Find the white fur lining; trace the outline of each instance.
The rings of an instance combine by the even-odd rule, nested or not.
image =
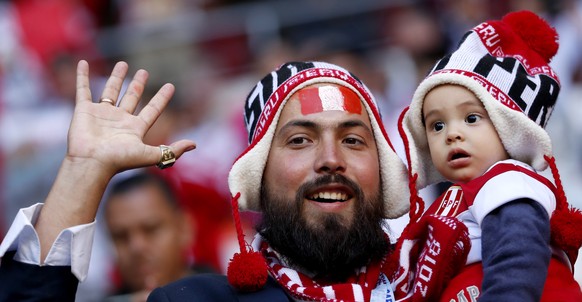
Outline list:
[[[233,196],[239,192],[241,193],[238,203],[241,210],[260,211],[260,190],[263,174],[273,138],[282,110],[290,97],[298,90],[308,85],[319,83],[334,83],[349,88],[357,94],[361,100],[365,100],[359,91],[344,81],[335,78],[321,77],[306,81],[292,90],[282,102],[272,121],[261,140],[234,163],[229,173],[228,182],[230,190]],[[386,139],[377,139],[384,136],[369,104],[364,101],[363,103],[369,116],[378,148],[382,186],[384,197],[386,218],[396,218],[401,216],[409,210],[409,192],[407,188],[408,181],[406,167],[402,161],[391,147]]]
[[[543,155],[552,156],[552,145],[549,135],[543,128],[527,117],[524,113],[510,109],[494,98],[481,84],[466,76],[450,73],[432,74],[420,84],[413,97],[409,110],[405,115],[402,126],[409,143],[412,173],[418,173],[417,185],[419,189],[438,182],[445,181],[444,177],[437,171],[431,159],[424,126],[422,122],[422,109],[425,96],[434,87],[445,84],[454,84],[466,87],[474,93],[483,103],[495,127],[506,150],[511,158],[528,164],[538,171],[544,170],[548,167]]]

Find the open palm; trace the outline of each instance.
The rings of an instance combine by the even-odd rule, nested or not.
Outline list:
[[[160,115],[174,93],[174,86],[170,84],[163,85],[155,95],[140,112],[134,115],[135,110],[142,95],[149,74],[144,70],[138,70],[129,85],[126,92],[119,100],[117,106],[105,102],[93,103],[89,84],[89,67],[86,61],[80,61],[77,68],[77,84],[76,105],[68,136],[68,146],[67,157],[71,160],[90,160],[114,173],[128,169],[156,164],[160,160],[161,154],[158,146],[150,146],[143,143],[143,138],[146,133]],[[127,63],[119,62],[115,66],[109,78],[101,95],[101,99],[118,100],[122,85],[128,70]],[[172,150],[179,158],[184,152],[195,148],[194,142],[183,140],[172,144]]]

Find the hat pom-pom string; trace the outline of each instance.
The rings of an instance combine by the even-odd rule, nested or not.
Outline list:
[[[563,188],[558,170],[553,157],[544,156],[544,158],[549,164],[557,190],[557,202],[556,209],[553,214],[550,221],[551,227],[551,242],[557,247],[562,249],[566,252],[573,264],[577,256],[578,251],[582,246],[582,213],[579,209],[569,206]]]
[[[246,292],[252,292],[261,289],[266,283],[268,277],[267,266],[266,262],[260,252],[255,251],[245,242],[238,209],[238,199],[240,196],[240,192],[233,197],[231,202],[233,211],[233,217],[236,228],[240,251],[240,253],[235,253],[233,257],[230,261],[227,270],[227,274],[228,282],[239,291]]]
[[[409,109],[407,106],[400,114],[398,121],[398,130],[403,142],[405,150],[407,162],[407,166],[409,182],[410,202],[410,209],[409,213],[410,223],[415,223],[419,221],[421,217],[424,212],[424,200],[420,196],[416,184],[417,184],[418,174],[413,172],[410,151],[410,144],[406,133],[403,127],[404,116]]]

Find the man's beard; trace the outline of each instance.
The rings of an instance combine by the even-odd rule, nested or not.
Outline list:
[[[340,282],[344,281],[362,266],[367,265],[371,262],[379,260],[386,255],[389,245],[387,236],[382,229],[383,223],[384,204],[381,191],[367,201],[360,187],[352,181],[341,175],[327,175],[302,185],[297,192],[295,200],[285,200],[271,193],[264,183],[261,187],[261,205],[263,212],[262,222],[257,226],[257,230],[270,246],[282,256],[289,265],[304,269],[329,282]],[[315,188],[332,182],[349,186],[355,194],[355,208],[349,223],[344,223],[345,218],[338,214],[330,213],[321,213],[318,217],[318,226],[309,226],[302,212],[305,193]]]

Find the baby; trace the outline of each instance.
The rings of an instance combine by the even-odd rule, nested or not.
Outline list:
[[[556,215],[572,220],[580,219],[578,212],[569,211],[554,162],[550,137],[544,129],[558,96],[560,85],[557,76],[548,64],[557,51],[557,33],[542,19],[529,11],[507,14],[502,20],[488,21],[476,26],[463,37],[457,50],[440,60],[418,87],[410,106],[401,117],[401,134],[406,147],[413,196],[418,196],[416,190],[442,181],[453,182],[452,186],[432,203],[423,214],[423,202],[417,197],[411,207],[409,228],[413,228],[427,217],[449,217],[461,222],[467,230],[471,244],[456,246],[465,250],[464,256],[450,261],[465,261],[464,266],[451,279],[438,297],[442,301],[537,301],[541,300],[582,301],[582,293],[571,272],[575,258],[572,253],[580,247],[579,243],[566,244],[558,239],[568,238],[570,230],[553,220]],[[557,186],[536,172],[546,169],[549,163]],[[419,269],[415,278],[423,277],[432,278]],[[422,261],[429,254],[421,253]]]

